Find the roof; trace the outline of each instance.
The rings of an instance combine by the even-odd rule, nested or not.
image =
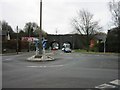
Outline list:
[[[100,39],[105,40],[107,36],[107,34],[103,33],[99,33],[95,35],[96,40],[97,39]]]

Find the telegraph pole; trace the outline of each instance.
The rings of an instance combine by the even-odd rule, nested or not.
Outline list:
[[[31,34],[31,26],[28,26],[28,38],[30,41]],[[29,40],[28,43],[28,52],[30,52],[30,42]]]
[[[40,0],[40,28],[39,41],[39,55],[42,56],[42,0]]]
[[[18,26],[16,27],[17,31],[17,55],[18,53]]]

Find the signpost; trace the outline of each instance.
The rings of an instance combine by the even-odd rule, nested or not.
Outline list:
[[[39,47],[38,49],[39,44],[39,40],[37,39],[38,38],[34,39],[34,41],[36,49],[36,54],[34,55],[38,55],[39,53]]]
[[[27,59],[27,60],[32,61],[47,61],[54,60],[54,58],[52,58],[52,57],[45,54],[46,42],[47,40],[43,38],[43,41],[42,38],[42,0],[40,0],[40,28],[39,39],[37,40],[38,39],[34,40],[35,42],[36,51],[36,55],[33,56]]]
[[[40,54],[39,53],[39,43],[40,45],[39,39],[35,38],[34,37],[34,41],[36,49],[36,55]],[[47,41],[48,40],[44,39],[42,41],[42,46],[43,54],[45,54],[45,50]]]
[[[43,50],[43,54],[45,54],[45,50],[47,41],[48,40],[44,39],[42,41]]]

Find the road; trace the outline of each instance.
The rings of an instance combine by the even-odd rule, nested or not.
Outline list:
[[[70,53],[64,53],[60,51],[57,51],[51,56],[55,58],[55,61],[37,62],[30,62],[26,61],[26,59],[34,54],[33,52],[28,53],[24,53],[16,55],[4,55],[2,59],[2,67],[3,73],[2,77],[3,81],[2,84],[3,88],[99,88],[100,86],[101,85],[110,83],[112,81],[118,80],[118,56],[116,55],[106,54],[108,55],[96,54],[90,54],[74,53],[76,52]],[[112,88],[117,87],[117,85],[112,86]]]
[[[0,54],[0,89],[2,89],[2,56]]]

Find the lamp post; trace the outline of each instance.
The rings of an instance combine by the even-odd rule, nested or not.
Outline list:
[[[106,39],[102,42],[104,42],[104,54],[106,51]]]
[[[72,42],[73,48],[74,50],[74,34],[72,37]]]
[[[9,30],[8,33],[7,40],[10,40]]]
[[[105,54],[106,50],[106,35],[105,35],[101,37],[99,41],[99,42],[102,41],[103,43],[103,51]]]
[[[104,49],[104,54],[106,51],[106,35],[103,36],[103,37]]]
[[[72,49],[74,49],[74,36],[70,36],[72,39]]]

